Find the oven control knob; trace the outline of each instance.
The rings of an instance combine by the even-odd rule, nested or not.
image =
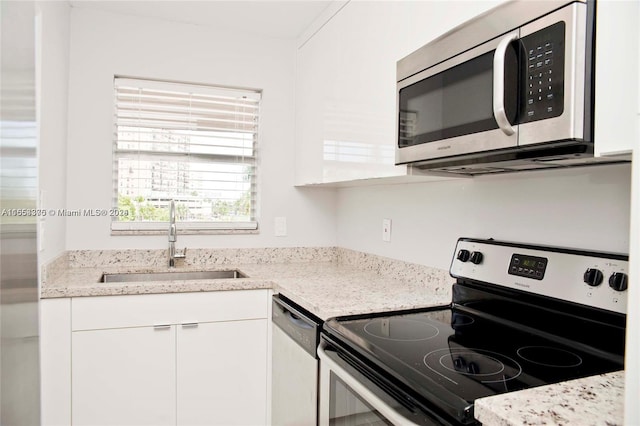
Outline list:
[[[583,278],[584,282],[590,286],[599,286],[603,281],[603,273],[598,269],[594,268],[590,268],[585,271]]]
[[[470,254],[470,260],[472,263],[477,265],[481,263],[483,259],[483,255],[481,252],[475,251]]]
[[[470,256],[470,252],[469,251],[465,249],[461,249],[457,254],[457,259],[463,262],[467,262],[468,261]]]
[[[613,289],[617,291],[625,291],[628,286],[628,276],[624,273],[616,272],[611,275],[609,279],[609,286]]]

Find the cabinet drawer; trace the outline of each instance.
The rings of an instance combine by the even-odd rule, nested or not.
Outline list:
[[[108,296],[72,298],[72,331],[100,329],[178,324],[266,318],[269,304],[268,289],[250,290],[165,294]]]

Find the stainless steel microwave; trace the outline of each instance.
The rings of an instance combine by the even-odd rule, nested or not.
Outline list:
[[[595,7],[594,1],[521,1],[507,2],[456,28],[424,46],[397,63],[397,131],[396,164],[412,164],[415,168],[473,175],[518,170],[567,166],[603,161],[593,157],[593,94]]]

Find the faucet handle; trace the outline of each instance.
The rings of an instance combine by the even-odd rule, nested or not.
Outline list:
[[[186,258],[187,250],[186,246],[185,248],[184,247],[181,254],[176,253],[174,256],[174,258],[179,258],[181,259]]]

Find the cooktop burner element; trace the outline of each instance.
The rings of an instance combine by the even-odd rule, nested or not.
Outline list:
[[[626,290],[619,291],[606,285],[595,286],[584,271],[597,269],[605,278],[617,274],[626,274],[628,257],[621,255],[525,245],[484,240],[460,239],[454,253],[464,250],[483,253],[482,264],[472,264],[454,255],[450,271],[454,279],[452,304],[445,307],[334,318],[324,323],[323,338],[344,359],[371,375],[377,383],[428,411],[440,413],[452,419],[452,424],[469,424],[474,422],[472,414],[474,401],[479,398],[623,369],[626,313]],[[535,273],[536,268],[545,269],[539,278]]]
[[[431,339],[439,334],[438,328],[430,324],[410,319],[402,318],[387,318],[372,320],[364,326],[364,331],[369,335],[381,339],[397,341],[419,341]]]
[[[517,354],[523,359],[532,363],[547,367],[568,368],[578,367],[583,363],[582,358],[578,355],[572,352],[562,349],[545,346],[525,346],[517,350]]]
[[[425,355],[424,360],[425,365],[431,370],[456,384],[458,384],[447,372],[443,372],[441,367],[451,372],[468,376],[476,376],[481,383],[492,383],[515,379],[522,373],[522,367],[514,360],[495,352],[475,348],[455,349],[446,348],[432,351]]]

